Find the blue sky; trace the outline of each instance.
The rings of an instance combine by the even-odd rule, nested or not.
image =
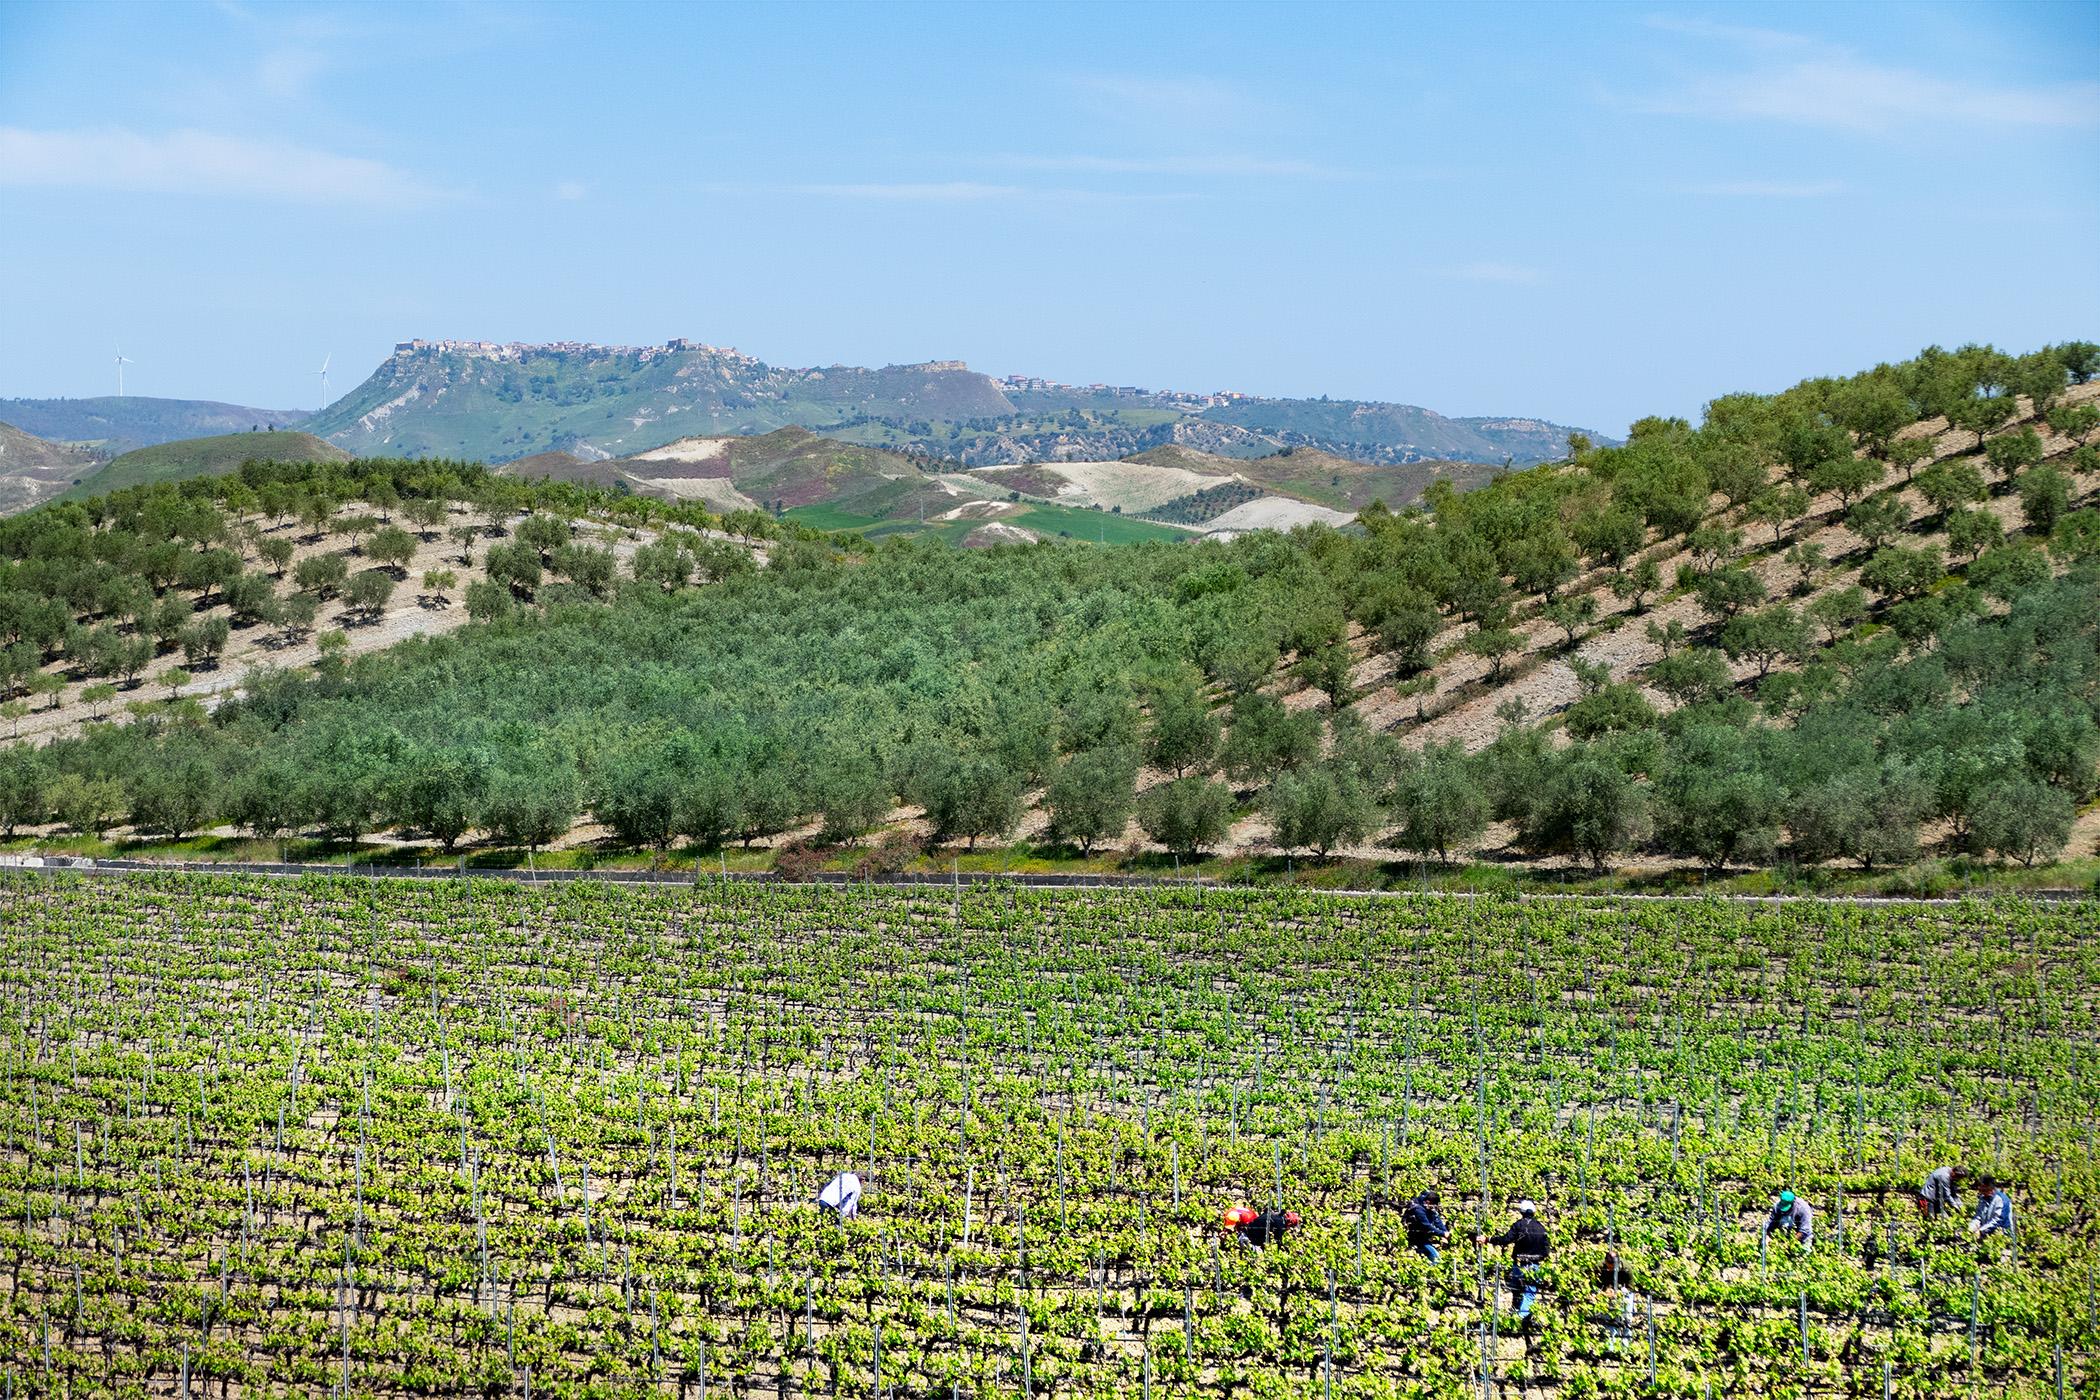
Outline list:
[[[1463,5],[487,6],[43,5],[0,0],[0,396],[112,393],[120,344],[132,392],[295,408],[317,403],[323,355],[340,394],[408,336],[652,343],[683,334],[791,365],[961,358],[986,371],[1166,387],[1399,400],[1455,414],[1532,414],[1614,431],[1644,412],[1696,413],[1706,399],[1975,339],[2020,348],[2100,331],[2100,7],[2089,3],[1904,6]]]

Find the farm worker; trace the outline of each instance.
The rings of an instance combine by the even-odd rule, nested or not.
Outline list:
[[[1600,1288],[1608,1295],[1617,1295],[1623,1290],[1621,1324],[1626,1335],[1630,1337],[1635,1319],[1636,1300],[1633,1291],[1633,1276],[1615,1251],[1607,1250],[1598,1270],[1597,1279]]]
[[[1519,1299],[1518,1318],[1527,1323],[1539,1290],[1540,1267],[1550,1253],[1551,1245],[1546,1231],[1536,1218],[1537,1207],[1530,1199],[1517,1201],[1515,1207],[1518,1217],[1507,1230],[1493,1237],[1476,1234],[1476,1243],[1511,1248],[1512,1263],[1506,1277],[1510,1289]]]
[[[1788,1189],[1782,1191],[1772,1204],[1761,1234],[1761,1240],[1776,1230],[1783,1235],[1791,1232],[1805,1248],[1811,1246],[1813,1237],[1813,1208]]]
[[[1300,1216],[1294,1211],[1268,1211],[1257,1214],[1244,1207],[1230,1213],[1235,1222],[1236,1237],[1244,1247],[1263,1248],[1272,1243],[1281,1243],[1288,1230],[1300,1225]]]
[[[1968,1170],[1959,1164],[1938,1167],[1926,1177],[1918,1192],[1918,1207],[1922,1215],[1931,1218],[1957,1210],[1959,1206],[1959,1189],[1967,1180]]]
[[[1403,1212],[1403,1221],[1409,1247],[1434,1263],[1440,1260],[1440,1244],[1450,1233],[1449,1225],[1440,1214],[1440,1192],[1432,1188],[1421,1193],[1407,1204]]]
[[[817,1205],[834,1211],[841,1222],[857,1216],[863,1184],[856,1173],[849,1171],[837,1175],[824,1186],[817,1199]]]
[[[2013,1236],[2015,1231],[2013,1213],[2009,1197],[1991,1177],[1984,1177],[1979,1183],[1979,1203],[1968,1229],[1981,1238],[1997,1233]]]

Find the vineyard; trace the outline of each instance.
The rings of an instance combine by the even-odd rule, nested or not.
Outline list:
[[[2100,1108],[2100,911],[2093,905],[1917,905],[1389,898],[1188,889],[1093,893],[704,884],[689,888],[1,875],[0,1359],[6,1396],[295,1395],[1070,1397],[2097,1396],[2093,1130]],[[1921,1221],[1911,1197],[1927,1170],[1954,1160],[2010,1182],[2018,1236],[1976,1241],[1957,1220]],[[1531,1196],[1555,1244],[1536,1318],[1520,1333],[1497,1252],[1473,1245]],[[1409,1251],[1399,1208],[1436,1185],[1455,1231],[1439,1263]],[[1304,1226],[1267,1251],[1219,1235],[1224,1208],[1299,1210]],[[1818,1210],[1814,1250],[1759,1237],[1767,1202],[1788,1185]],[[866,1178],[863,1213],[843,1223],[809,1203],[834,1172]],[[1608,1249],[1632,1272],[1616,1291],[1599,1274]]]

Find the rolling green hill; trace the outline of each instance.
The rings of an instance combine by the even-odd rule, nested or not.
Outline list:
[[[1016,539],[1011,533],[992,531],[972,541],[981,526],[994,523],[1038,537],[1115,544],[1184,538],[1184,533],[1082,503],[1060,503],[1024,486],[1017,500],[1001,472],[936,471],[937,463],[785,427],[757,437],[690,438],[633,456],[593,464],[541,454],[542,475],[596,485],[615,485],[663,499],[705,502],[717,509],[757,508],[821,530],[857,530],[871,539],[919,533],[958,543]],[[527,476],[523,463],[501,470]],[[1101,464],[1100,470],[1112,473],[1116,464]]]
[[[664,500],[696,502],[717,510],[757,509],[775,513],[805,511],[816,528],[852,528],[888,522],[918,521],[922,514],[940,514],[957,492],[916,460],[896,453],[840,441],[791,427],[753,436],[691,436],[626,457],[591,461],[558,451],[542,452],[496,468],[502,474],[527,479],[548,479],[623,490]]]
[[[66,492],[60,499],[84,499],[129,487],[230,473],[247,461],[294,462],[338,462],[351,460],[351,453],[302,431],[232,433],[163,443],[125,453],[90,474]]]
[[[1201,526],[1232,505],[1275,497],[1352,513],[1375,500],[1397,510],[1417,501],[1432,482],[1445,479],[1464,489],[1491,479],[1497,468],[1467,463],[1374,464],[1348,461],[1312,448],[1289,449],[1258,459],[1237,459],[1177,445],[1159,447],[1123,460],[943,471],[941,463],[791,427],[752,437],[689,437],[629,456],[592,462],[560,451],[541,452],[496,469],[506,475],[623,489],[661,499],[704,503],[717,510],[762,509],[820,529],[861,531],[871,538],[925,531],[962,543],[980,525],[995,521],[1036,535],[1115,543],[1176,538],[1169,525]],[[1229,504],[1207,497],[1189,511],[1172,508],[1178,495],[1194,495],[1233,482],[1239,492]]]

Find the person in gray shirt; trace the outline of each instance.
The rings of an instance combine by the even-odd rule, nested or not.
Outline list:
[[[1929,1219],[1958,1211],[1960,1205],[1959,1190],[1969,1176],[1967,1169],[1959,1164],[1938,1167],[1926,1177],[1918,1192],[1918,1206],[1921,1214]]]
[[[1806,1249],[1813,1244],[1813,1210],[1806,1201],[1798,1197],[1790,1190],[1783,1190],[1773,1202],[1761,1235],[1761,1240],[1776,1231],[1782,1234],[1793,1234]]]

